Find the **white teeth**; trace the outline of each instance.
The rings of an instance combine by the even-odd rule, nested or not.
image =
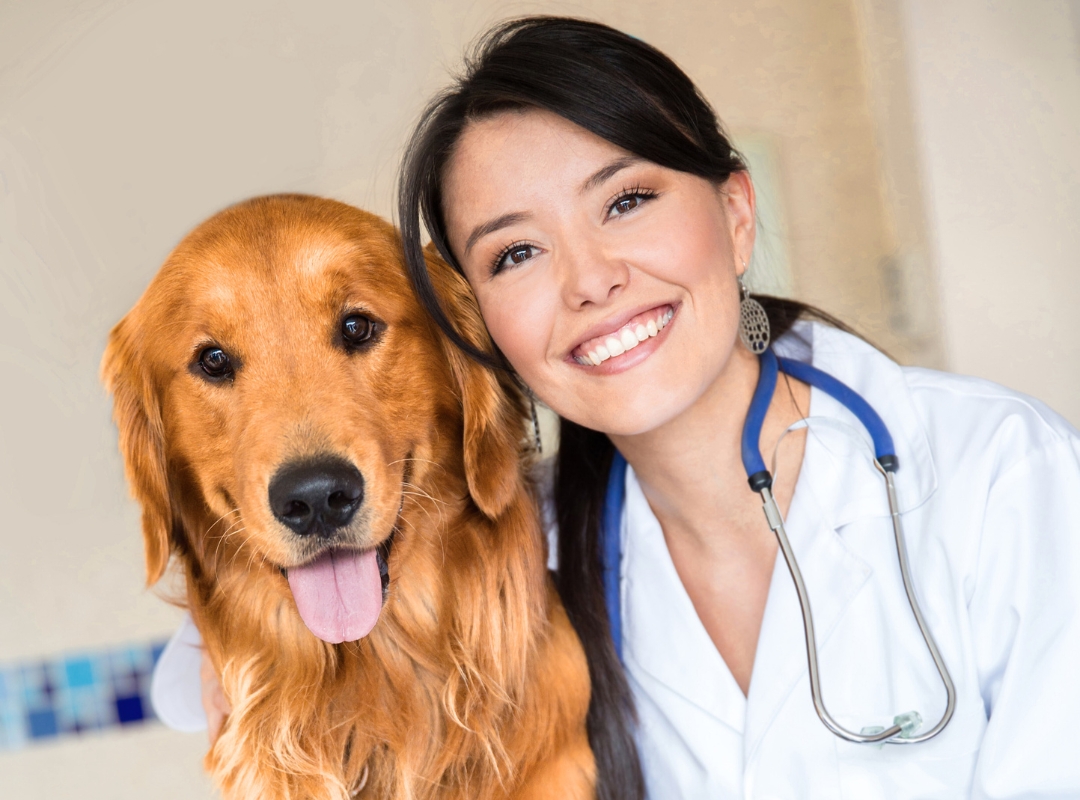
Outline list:
[[[575,357],[576,362],[583,365],[598,366],[608,359],[622,355],[650,337],[654,337],[667,326],[674,314],[674,309],[669,309],[654,319],[642,324],[637,324],[633,328],[627,327],[606,337],[603,342],[595,345],[593,349],[584,354]]]

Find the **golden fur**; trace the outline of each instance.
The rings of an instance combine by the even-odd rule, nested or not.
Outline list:
[[[545,570],[545,546],[533,495],[521,465],[524,408],[515,388],[447,343],[419,306],[405,277],[397,234],[390,224],[347,205],[305,196],[285,195],[255,199],[227,209],[197,227],[173,252],[136,306],[112,331],[103,361],[103,379],[112,393],[128,480],[142,509],[149,584],[159,580],[174,554],[186,577],[186,600],[233,709],[205,762],[226,798],[593,798],[595,769],[584,726],[590,691],[585,657]],[[300,563],[294,536],[274,518],[267,501],[268,482],[280,463],[328,451],[351,461],[365,477],[364,506],[347,531],[357,547],[371,547],[394,535],[387,600],[375,629],[361,641],[331,646],[307,631],[279,568]],[[442,302],[463,334],[479,346],[491,348],[467,283],[433,256],[430,265]],[[335,339],[343,312],[360,308],[386,326],[377,344],[367,352],[347,353]],[[211,341],[241,362],[234,381],[214,385],[199,374],[195,359]]]

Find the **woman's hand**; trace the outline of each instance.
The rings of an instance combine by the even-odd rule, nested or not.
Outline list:
[[[231,707],[225,697],[218,674],[205,649],[202,654],[200,673],[202,689],[202,703],[208,722],[208,735],[211,746],[216,742],[225,718],[231,711]]]

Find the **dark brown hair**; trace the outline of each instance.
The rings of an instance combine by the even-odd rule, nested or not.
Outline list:
[[[442,257],[460,272],[461,268],[449,246],[444,219],[442,184],[446,166],[467,123],[499,112],[532,108],[550,111],[627,151],[659,165],[707,179],[718,185],[747,167],[723,131],[716,114],[686,74],[667,56],[644,42],[601,24],[572,18],[530,17],[503,23],[486,34],[466,62],[463,76],[428,105],[407,149],[399,184],[399,217],[408,271],[419,299],[449,338],[475,358],[495,368],[509,368],[503,358],[479,352],[461,337],[441,307],[425,265],[422,242],[422,223]],[[614,448],[607,436],[561,418],[554,492],[558,530],[558,590],[587,655],[593,689],[587,727],[598,770],[598,797],[602,800],[637,800],[644,797],[644,782],[634,740],[635,713],[629,685],[612,643],[603,588],[600,525],[602,504]],[[793,301],[761,296],[776,337],[810,308]]]

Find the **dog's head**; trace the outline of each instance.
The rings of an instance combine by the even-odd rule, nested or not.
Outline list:
[[[370,631],[384,602],[388,550],[404,500],[437,470],[455,479],[482,514],[497,519],[518,487],[518,459],[523,426],[520,405],[490,371],[473,363],[444,341],[415,299],[404,272],[394,227],[367,213],[333,201],[292,195],[260,198],[226,209],[198,227],[177,247],[131,312],[112,331],[103,362],[104,381],[112,393],[128,480],[142,508],[149,583],[163,575],[172,552],[182,552],[194,573],[235,569],[287,575],[298,609],[311,630],[328,641],[354,640]],[[467,284],[433,256],[430,262],[442,302],[462,332],[481,347],[490,346]]]

